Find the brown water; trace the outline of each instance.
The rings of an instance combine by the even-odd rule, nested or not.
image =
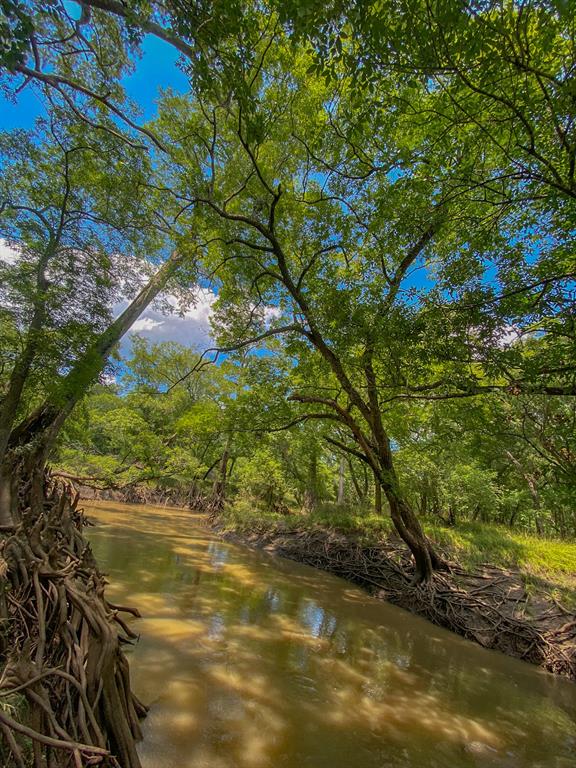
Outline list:
[[[224,542],[207,532],[189,512],[103,503],[87,512],[99,524],[88,533],[103,570],[110,574],[109,598],[140,607],[144,618],[132,623],[141,636],[130,656],[135,691],[151,706],[140,750],[144,768],[504,768],[576,768],[576,686],[523,663],[483,649],[407,613],[372,598],[341,579],[283,559]]]

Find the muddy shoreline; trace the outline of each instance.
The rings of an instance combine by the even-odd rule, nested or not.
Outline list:
[[[191,508],[190,494],[171,489],[161,491],[136,484],[128,488],[105,488],[101,489],[75,482],[70,482],[75,492],[79,493],[82,501],[87,502],[95,501],[104,502],[108,501],[116,503],[152,505],[179,508],[185,507]]]
[[[392,539],[377,546],[367,546],[349,537],[322,528],[295,530],[262,530],[250,532],[226,529],[217,518],[207,522],[211,529],[224,539],[256,548],[332,573],[365,589],[372,595],[425,618],[483,646],[541,667],[547,671],[576,681],[576,615],[559,605],[554,599],[542,592],[528,595],[519,573],[487,565],[470,573],[455,565],[450,575],[436,575],[432,584],[413,586],[409,578],[410,563],[401,544]]]
[[[215,533],[226,540],[258,549],[329,572],[361,587],[372,595],[425,618],[435,624],[488,648],[541,667],[547,671],[576,681],[576,615],[562,606],[543,590],[528,593],[520,573],[488,564],[469,573],[455,563],[449,575],[436,575],[432,584],[413,586],[410,579],[411,562],[403,544],[393,538],[368,546],[352,537],[323,528],[242,530],[226,528],[217,516],[210,516],[201,509],[194,509],[196,513],[205,514],[205,524]],[[113,493],[97,494],[98,501],[115,501],[191,508],[187,500],[154,496],[145,500],[138,498],[115,498]],[[95,497],[87,498],[83,493],[83,500],[90,501]],[[449,561],[451,553],[443,553]]]

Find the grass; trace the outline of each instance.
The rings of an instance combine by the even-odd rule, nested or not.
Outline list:
[[[286,515],[258,506],[257,502],[253,502],[244,499],[235,501],[233,505],[227,506],[222,516],[222,521],[225,529],[241,531],[286,530],[309,528],[317,526],[350,535],[354,535],[372,541],[377,540],[390,533],[392,528],[390,519],[361,509],[333,504],[325,504],[311,512],[293,512]]]
[[[446,549],[467,569],[471,570],[483,564],[518,570],[529,592],[543,592],[560,601],[569,608],[576,609],[576,542],[537,537],[513,531],[502,526],[468,522],[453,528],[444,527],[433,524],[425,525],[426,531],[431,538]]]
[[[451,550],[466,563],[472,566],[488,563],[505,567],[515,567],[569,574],[576,574],[576,543],[553,539],[547,539],[516,532],[502,526],[468,522],[452,528],[431,523],[425,524],[426,533],[435,541]]]
[[[424,528],[428,536],[466,569],[471,570],[485,564],[519,571],[528,588],[548,592],[568,605],[576,607],[576,542],[542,538],[513,531],[503,526],[474,522],[465,522],[455,527],[448,527],[433,521],[424,521]],[[244,531],[292,530],[318,526],[352,536],[366,544],[376,544],[393,532],[389,516],[379,517],[374,512],[335,504],[324,505],[310,513],[296,512],[284,515],[260,508],[253,502],[241,500],[226,509],[223,519],[224,527],[231,530]]]

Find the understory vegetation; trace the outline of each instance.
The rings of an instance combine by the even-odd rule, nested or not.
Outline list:
[[[18,691],[37,704],[28,726],[0,717],[2,749],[17,768],[26,764],[15,733],[31,739],[34,768],[101,765],[139,768],[137,721],[146,709],[133,700],[116,624],[124,622],[104,598],[104,582],[82,538],[70,487],[130,500],[171,502],[210,512],[241,528],[320,526],[322,533],[307,539],[308,562],[322,566],[323,533],[336,529],[370,542],[386,540],[392,555],[378,554],[376,567],[393,583],[398,602],[463,635],[576,678],[576,623],[558,606],[551,625],[530,625],[514,600],[458,580],[458,559],[470,570],[484,561],[521,569],[528,579],[570,579],[576,531],[576,33],[573,4],[546,0],[257,0],[50,0],[0,0],[0,89],[15,128],[0,132],[0,626],[1,698]],[[58,649],[77,646],[66,625],[66,612],[98,629],[81,637],[82,663],[67,659],[67,692],[84,707],[76,724],[71,701],[59,708]],[[350,575],[369,566],[373,551],[344,537],[326,547]],[[197,343],[152,342],[171,314],[192,323]],[[77,612],[61,581],[76,574],[98,608]],[[106,685],[123,713],[114,719],[98,682],[101,638],[108,638]],[[54,630],[57,648],[49,649],[43,610],[50,604]],[[139,79],[151,40],[162,53]],[[25,670],[14,659],[35,656]],[[9,636],[20,620],[27,629]],[[210,327],[193,325],[201,314]]]
[[[162,500],[218,511],[221,523],[230,530],[249,531],[308,529],[317,526],[347,534],[366,543],[376,543],[395,534],[388,508],[364,462],[332,447],[331,440],[339,434],[329,427],[306,423],[285,430],[281,427],[288,418],[281,402],[272,410],[272,391],[262,392],[271,365],[268,357],[254,357],[207,367],[173,386],[197,365],[200,355],[173,342],[154,345],[134,336],[132,357],[115,366],[123,374],[95,387],[69,421],[54,461],[58,473],[84,487],[86,492],[126,498]],[[546,577],[572,601],[576,568],[576,506],[569,462],[576,456],[572,428],[575,403],[553,403],[543,396],[512,396],[500,393],[466,405],[443,402],[395,406],[389,417],[395,428],[392,437],[404,491],[420,515],[425,533],[452,559],[470,569],[485,564],[518,569],[529,579]],[[268,403],[265,424],[262,415],[264,402]]]
[[[276,390],[276,363],[267,356],[246,356],[188,375],[197,365],[202,355],[172,342],[153,344],[133,336],[132,355],[115,368],[124,374],[94,388],[68,422],[54,461],[62,474],[97,489],[125,490],[143,484],[160,491],[184,493],[192,501],[227,503],[231,514],[256,520],[259,516],[284,518],[305,513],[329,526],[389,532],[392,525],[387,504],[364,460],[333,445],[342,434],[339,428],[310,421],[284,428],[293,416]],[[576,417],[576,403],[569,399],[552,401],[541,395],[521,396],[498,393],[473,400],[399,404],[387,408],[393,450],[403,491],[422,519],[439,530],[480,530],[487,523],[501,530],[571,541],[576,534],[576,446],[573,428]],[[288,372],[283,370],[282,388],[289,385]]]

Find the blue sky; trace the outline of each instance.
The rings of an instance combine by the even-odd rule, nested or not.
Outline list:
[[[135,61],[135,71],[122,82],[128,94],[142,108],[142,120],[148,120],[156,116],[156,102],[161,89],[170,88],[184,93],[189,88],[187,78],[177,65],[178,54],[169,44],[149,35],[143,41],[141,57]],[[198,301],[181,316],[177,313],[167,315],[153,307],[146,310],[133,326],[132,332],[141,334],[156,342],[171,340],[187,345],[203,348],[211,345],[209,322],[211,306],[215,297],[211,292],[201,288],[198,292]],[[34,86],[28,86],[18,95],[15,103],[0,95],[0,130],[9,130],[19,128],[32,128],[36,119],[46,113]],[[129,352],[130,344],[128,335],[121,344],[124,355]],[[6,248],[0,242],[0,257],[7,257]],[[119,313],[125,306],[125,302],[115,309]]]
[[[156,115],[156,102],[160,88],[171,88],[177,91],[186,91],[188,87],[187,77],[177,66],[178,53],[168,43],[148,35],[142,44],[142,57],[136,61],[136,71],[122,81],[127,93],[140,105],[145,119],[150,119]],[[0,94],[0,129],[28,128],[32,127],[35,119],[45,113],[41,101],[36,94],[33,86],[27,86],[18,96],[15,104]]]

